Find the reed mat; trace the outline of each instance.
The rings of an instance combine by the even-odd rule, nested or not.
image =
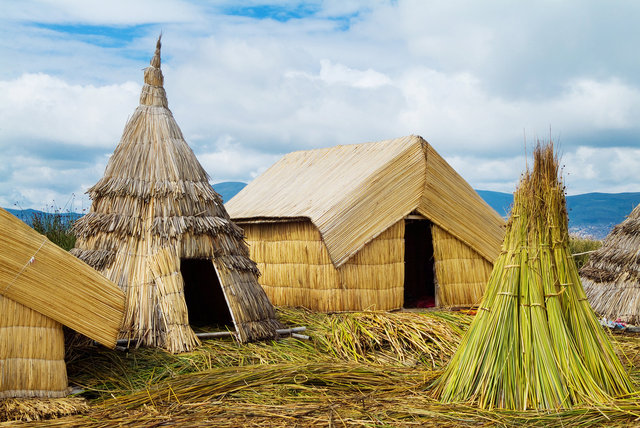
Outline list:
[[[67,355],[70,384],[82,387],[90,407],[86,413],[38,422],[4,422],[0,426],[94,427],[131,426],[149,427],[176,426],[264,427],[269,426],[369,426],[373,427],[436,426],[445,427],[468,426],[560,426],[570,427],[609,426],[632,426],[640,423],[640,406],[633,400],[621,400],[604,407],[585,407],[559,413],[539,412],[487,411],[464,405],[438,403],[432,396],[432,383],[440,374],[473,318],[465,313],[440,311],[383,313],[375,312],[319,314],[297,309],[278,309],[278,321],[287,326],[306,326],[310,340],[287,339],[241,345],[231,339],[207,340],[193,352],[177,355],[156,349],[142,348],[125,353],[99,347],[75,346]],[[640,337],[616,333],[610,339],[637,384],[640,375]]]

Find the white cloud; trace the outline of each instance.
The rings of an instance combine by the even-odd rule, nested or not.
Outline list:
[[[111,0],[107,2],[97,1],[71,0],[25,0],[18,2],[4,2],[3,7],[3,15],[7,18],[44,23],[78,23],[94,25],[118,25],[139,24],[163,22],[188,22],[198,19],[199,11],[196,5],[186,1],[174,0],[137,0],[133,2],[126,0]]]
[[[0,146],[17,144],[25,140],[38,140],[94,147],[111,147],[118,140],[127,116],[131,114],[137,104],[141,86],[132,82],[106,86],[80,85],[72,85],[60,79],[41,73],[36,74],[25,74],[14,80],[0,81]]]
[[[0,20],[0,58],[12,58],[0,72],[0,147],[11,160],[0,159],[0,203],[27,194],[36,207],[55,193],[78,192],[99,180],[106,157],[116,145],[127,118],[136,107],[144,69],[153,51],[156,33],[163,28],[163,67],[169,104],[188,141],[214,181],[249,180],[287,151],[376,140],[420,133],[475,187],[511,192],[524,168],[524,139],[559,137],[567,171],[569,192],[639,190],[638,180],[624,170],[637,170],[640,105],[640,60],[628,54],[636,29],[632,16],[638,7],[627,3],[615,10],[596,3],[546,2],[542,5],[510,6],[500,2],[386,2],[336,1],[305,4],[294,1],[278,3],[277,7],[306,7],[317,12],[284,22],[220,14],[225,7],[272,5],[267,1],[205,3],[171,0],[156,2],[109,2],[92,7],[83,1],[28,1],[7,5]],[[113,46],[86,37],[34,26],[32,22],[104,26],[114,34],[142,24],[140,32],[132,31]],[[65,180],[66,186],[30,182],[25,174],[49,174],[51,181]],[[578,12],[585,20],[568,19]]]
[[[225,181],[244,181],[255,178],[280,157],[278,154],[267,154],[244,147],[234,141],[232,137],[224,135],[216,142],[215,151],[198,154],[198,159],[210,176],[212,184]]]

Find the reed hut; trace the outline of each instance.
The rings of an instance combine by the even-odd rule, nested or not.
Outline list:
[[[481,298],[504,234],[504,221],[438,153],[420,136],[409,136],[386,141],[295,152],[286,155],[248,185],[225,205],[232,219],[244,229],[252,258],[257,262],[262,274],[260,282],[275,305],[303,306],[316,311],[383,310],[421,306],[465,306],[477,304]]]
[[[579,272],[588,298],[594,310],[599,314],[611,320],[620,319],[626,323],[635,324],[640,324],[640,205],[637,205],[623,222],[615,226],[605,239],[602,246],[591,254],[587,262]]]
[[[124,312],[124,295],[118,287],[96,271],[54,244],[8,212],[0,208],[0,399],[14,397],[23,398],[28,397],[53,398],[65,396],[69,391],[64,357],[65,353],[62,325],[67,326],[109,347],[114,347]]]
[[[175,353],[189,351],[200,343],[190,325],[209,326],[228,326],[236,331],[238,339],[242,342],[275,336],[278,325],[273,307],[256,279],[259,272],[254,262],[250,260],[242,230],[231,222],[220,197],[209,184],[209,177],[186,142],[169,108],[164,88],[160,54],[161,44],[159,38],[155,53],[144,73],[144,83],[139,105],[126,125],[121,139],[109,161],[103,178],[88,191],[92,201],[90,212],[75,223],[74,228],[77,238],[74,254],[117,283],[127,296],[127,307],[120,337],[137,340],[138,344],[161,347]]]

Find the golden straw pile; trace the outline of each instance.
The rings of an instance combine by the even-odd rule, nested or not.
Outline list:
[[[553,143],[535,148],[533,171],[525,173],[514,196],[514,202],[501,255],[496,262],[480,310],[437,386],[434,393],[444,402],[473,402],[482,408],[531,409],[567,409],[579,404],[603,403],[632,392],[632,385],[586,298],[577,270],[568,249],[568,225],[563,183],[558,176],[558,161],[554,153]]]

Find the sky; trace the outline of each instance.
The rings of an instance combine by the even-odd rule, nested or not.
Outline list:
[[[536,141],[553,139],[559,149],[568,194],[640,192],[640,55],[636,54],[640,33],[640,1],[553,0],[530,2],[497,1],[365,0],[294,1],[80,0],[0,0],[0,206],[7,208],[63,209],[79,212],[91,206],[85,191],[99,180],[129,118],[139,103],[144,68],[149,64],[158,35],[162,32],[162,66],[169,105],[186,139],[215,184],[224,181],[250,181],[289,151],[382,140],[413,134],[422,136],[476,189],[513,192]]]

